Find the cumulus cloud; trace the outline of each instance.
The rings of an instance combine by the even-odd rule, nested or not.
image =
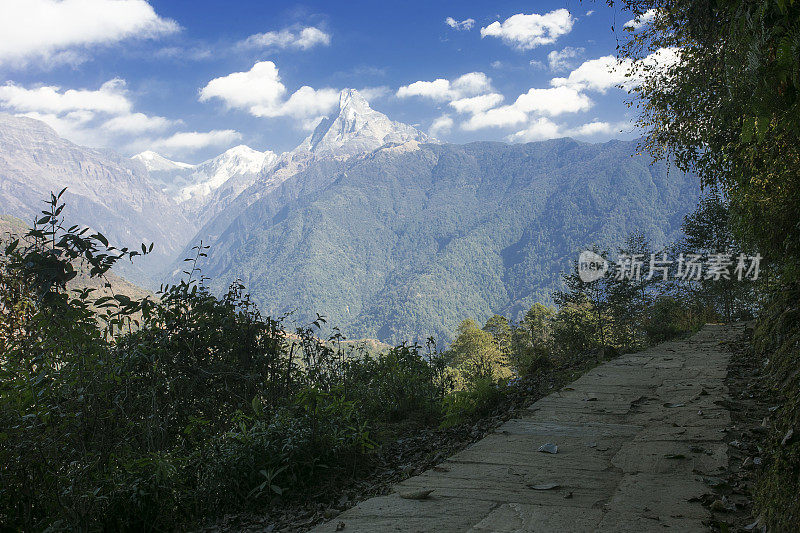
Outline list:
[[[517,97],[513,103],[501,106],[505,97],[494,90],[491,79],[482,72],[473,72],[459,77],[452,81],[442,78],[431,81],[419,81],[400,87],[397,92],[397,96],[403,98],[415,96],[429,99],[438,102],[445,102],[460,115],[466,115],[460,123],[461,129],[471,131],[487,128],[504,128],[530,122],[532,116],[556,116],[566,113],[576,113],[588,110],[593,104],[590,98],[578,88],[567,86],[544,88],[533,88]],[[454,127],[454,120],[448,115],[444,115],[449,119],[436,126],[445,129]]]
[[[271,31],[252,35],[237,44],[237,47],[249,49],[280,48],[293,48],[303,50],[307,50],[319,45],[327,46],[331,43],[331,38],[330,34],[316,27],[310,26],[299,29],[294,29],[286,28],[279,31]]]
[[[628,79],[626,75],[631,66],[629,62],[619,62],[613,55],[609,55],[586,61],[573,71],[566,77],[552,78],[551,85],[555,87],[570,87],[578,89],[587,89],[604,92],[611,88],[625,83]]]
[[[440,78],[432,81],[417,81],[405,86],[401,86],[396,93],[398,97],[405,98],[415,96],[441,101],[447,100],[451,98],[451,85],[448,79]]]
[[[76,63],[86,59],[85,53],[90,47],[113,44],[130,38],[149,39],[177,32],[181,28],[175,21],[158,16],[152,7],[144,0],[5,0],[1,8],[0,25],[0,63],[17,67],[26,66],[34,61],[39,66],[49,66],[61,63]]]
[[[589,123],[584,124],[570,130],[572,135],[580,137],[589,137],[599,135],[612,135],[618,133],[627,133],[633,131],[633,125],[629,122],[622,122],[612,123],[596,120]]]
[[[450,102],[450,105],[459,113],[469,113],[473,114],[493,108],[502,102],[504,98],[501,94],[495,93],[489,93],[487,94],[466,98],[458,99]]]
[[[508,45],[520,50],[528,50],[539,46],[553,43],[560,37],[570,32],[575,20],[567,9],[561,8],[542,15],[538,14],[515,14],[502,22],[496,21],[480,30],[481,37],[495,37],[499,38]]]
[[[392,92],[388,86],[373,86],[371,87],[364,87],[359,89],[359,93],[369,102],[371,103],[375,100],[383,98],[389,95]]]
[[[511,126],[524,122],[528,119],[528,115],[521,109],[513,105],[506,105],[479,112],[473,115],[461,125],[462,129],[470,131],[486,128],[499,128]]]
[[[555,116],[567,113],[574,113],[588,110],[592,105],[592,101],[585,95],[573,88],[565,87],[556,87],[544,89],[533,88],[518,97],[514,104],[519,109],[527,113],[535,112],[543,115]]]
[[[566,77],[553,78],[550,83],[555,87],[570,87],[580,90],[593,90],[601,92],[605,92],[610,88],[619,86],[626,90],[634,87],[641,82],[642,75],[646,72],[667,67],[675,63],[678,59],[679,50],[675,48],[662,48],[635,62],[628,59],[621,61],[610,55],[586,61],[573,71]]]
[[[559,126],[549,119],[545,117],[541,117],[529,123],[528,127],[509,136],[508,139],[513,142],[529,142],[539,140],[562,137],[563,135]]]
[[[547,56],[550,69],[554,71],[558,71],[567,70],[572,67],[572,60],[584,53],[585,49],[581,47],[572,47],[568,46],[560,50],[553,50]]]
[[[405,86],[401,86],[396,93],[398,97],[403,98],[416,96],[441,101],[451,101],[481,94],[492,90],[491,79],[483,72],[472,72],[461,76],[452,82],[442,78],[431,81],[418,81]]]
[[[467,31],[473,28],[475,23],[475,20],[471,18],[468,18],[462,21],[458,21],[452,17],[447,17],[444,22],[450,27],[458,31]]]
[[[203,102],[216,98],[222,100],[228,108],[244,110],[257,117],[276,117],[287,116],[300,119],[303,127],[310,127],[309,119],[331,111],[338,103],[339,91],[330,88],[316,89],[309,86],[301,87],[287,98],[288,91],[281,80],[277,66],[271,61],[256,62],[249,71],[232,73],[209,81],[199,92],[199,100]]]
[[[533,88],[518,97],[513,104],[476,111],[461,127],[466,130],[474,130],[493,127],[500,128],[514,126],[528,121],[531,115],[539,115],[556,116],[566,113],[575,113],[588,110],[592,105],[591,100],[585,95],[572,88],[559,87],[555,88],[541,89]]]
[[[60,135],[78,144],[92,146],[99,146],[103,145],[103,139],[96,129],[89,127],[89,124],[94,120],[96,116],[94,112],[83,110],[62,114],[34,111],[19,113],[17,114],[41,121],[48,125]]]
[[[278,106],[287,91],[280,79],[277,66],[271,61],[256,62],[248,72],[236,72],[210,80],[199,92],[199,101],[206,101],[216,98],[222,99],[229,108],[242,108]]]
[[[454,125],[454,120],[448,115],[442,115],[434,120],[429,129],[429,133],[432,137],[436,137],[439,135],[445,135],[449,133],[452,129]]]
[[[171,120],[158,116],[149,116],[140,112],[121,115],[112,118],[102,124],[103,128],[111,132],[117,133],[134,134],[141,134],[147,132],[162,131],[180,122]]]
[[[193,132],[179,132],[152,140],[151,136],[158,135],[183,123],[179,120],[173,120],[160,116],[150,115],[134,110],[134,105],[129,97],[124,79],[115,78],[104,83],[97,89],[63,89],[57,86],[43,86],[28,88],[9,82],[0,87],[0,110],[36,119],[46,123],[60,135],[78,144],[96,147],[104,147],[138,149],[162,149],[171,153],[183,153],[213,145],[219,145],[238,139],[239,134],[231,130],[217,130],[203,133]]]
[[[117,114],[129,112],[132,107],[132,103],[125,94],[125,81],[117,77],[102,84],[98,90],[78,89],[70,89],[63,91],[57,86],[43,86],[31,89],[19,86],[10,81],[0,87],[0,105],[7,109],[19,112],[66,113],[71,111],[82,110]]]
[[[655,18],[656,14],[656,9],[651,9],[638,16],[626,22],[623,27],[628,28],[632,31],[634,31],[648,24]]]
[[[529,142],[562,137],[579,137],[592,138],[609,137],[619,133],[630,133],[633,129],[633,125],[629,122],[624,122],[611,123],[597,120],[574,127],[565,127],[543,117],[529,123],[526,128],[508,136],[507,140],[514,142]]]

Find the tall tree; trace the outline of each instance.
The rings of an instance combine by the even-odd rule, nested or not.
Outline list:
[[[491,333],[483,330],[474,320],[466,319],[459,326],[457,336],[450,348],[451,358],[454,364],[459,369],[463,382],[472,382],[481,379],[499,380],[510,376],[510,366],[507,359],[503,354]]]
[[[800,271],[796,265],[800,252],[800,99],[800,2],[780,0],[609,0],[609,4],[620,4],[640,17],[647,12],[649,22],[638,29],[628,28],[631,37],[619,48],[620,58],[632,67],[633,104],[640,110],[639,124],[645,129],[644,147],[658,157],[671,157],[680,169],[697,172],[705,185],[716,186],[730,202],[730,219],[735,232],[744,244],[758,249],[771,262],[783,265],[783,273],[796,280]],[[674,57],[675,62],[654,61],[658,58]]]
[[[512,331],[507,318],[501,315],[494,315],[488,319],[483,328],[483,330],[491,334],[497,344],[500,351],[505,357],[508,357],[511,351],[512,339]]]

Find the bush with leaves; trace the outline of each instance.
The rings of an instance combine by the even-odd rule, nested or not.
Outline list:
[[[115,294],[95,297],[93,289],[67,290],[67,284],[82,268],[90,278],[103,279],[116,261],[132,259],[152,248],[143,246],[141,252],[111,247],[103,235],[63,224],[61,195],[53,195],[44,214],[24,237],[5,246],[0,261],[0,523],[13,529],[164,530],[179,528],[231,511],[265,508],[276,501],[300,497],[330,477],[361,464],[374,445],[372,429],[392,422],[439,423],[444,396],[451,390],[445,360],[431,342],[425,355],[419,345],[400,345],[381,357],[341,349],[338,331],[328,339],[319,338],[324,318],[288,334],[281,320],[262,316],[238,281],[221,298],[210,294],[197,265],[207,250],[201,243],[188,263],[185,281],[161,288],[156,298],[137,299]]]

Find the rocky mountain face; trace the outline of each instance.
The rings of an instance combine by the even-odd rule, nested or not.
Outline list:
[[[258,175],[236,181],[238,195],[216,195],[207,202],[201,227],[181,257],[190,255],[190,247],[201,241],[205,243],[217,243],[224,239],[233,222],[252,205],[262,200],[274,206],[282,206],[299,195],[320,189],[335,179],[351,160],[365,157],[378,148],[389,145],[395,146],[416,147],[421,142],[431,142],[427,135],[411,126],[390,120],[386,115],[374,110],[357,90],[346,89],[341,92],[338,107],[330,117],[323,118],[312,133],[294,149],[273,158],[269,156]],[[182,270],[180,263],[176,263],[165,273],[169,276],[179,275]]]
[[[266,314],[279,315],[294,310],[293,319],[301,324],[321,313],[350,338],[375,338],[385,341],[422,340],[431,334],[447,342],[465,316],[483,320],[497,312],[513,317],[536,301],[546,301],[579,250],[594,243],[615,249],[631,231],[642,231],[657,245],[676,239],[683,216],[693,208],[700,189],[696,178],[636,155],[636,142],[581,143],[568,138],[525,144],[481,142],[464,145],[441,145],[409,125],[395,122],[372,108],[356,90],[344,90],[337,108],[296,149],[279,155],[239,146],[197,166],[176,162],[149,151],[130,159],[73,145],[36,120],[0,117],[0,212],[31,219],[49,192],[69,185],[70,213],[80,213],[80,222],[96,226],[116,242],[155,241],[160,248],[158,281],[173,281],[181,276],[182,260],[200,240],[211,246],[203,268],[217,292],[239,277]]]
[[[340,93],[339,108],[335,114],[322,120],[311,134],[293,152],[297,154],[312,153],[320,157],[332,157],[341,158],[372,151],[386,144],[401,144],[411,141],[423,143],[429,141],[428,136],[411,126],[390,120],[386,115],[372,109],[360,93],[353,89],[346,89]]]
[[[143,165],[109,151],[78,146],[60,137],[48,125],[33,119],[0,114],[0,213],[15,216],[30,224],[38,217],[51,193],[67,187],[64,199],[67,205],[64,212],[70,223],[84,225],[101,232],[115,245],[139,248],[140,243],[155,243],[152,254],[133,263],[120,264],[120,272],[133,281],[146,284],[147,280],[182,249],[193,233],[189,222],[173,202],[152,184]]]

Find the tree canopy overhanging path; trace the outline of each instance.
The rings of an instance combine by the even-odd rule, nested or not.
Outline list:
[[[369,499],[312,531],[473,531],[477,532],[568,531],[708,531],[702,522],[710,517],[710,511],[692,499],[709,491],[702,478],[718,474],[728,463],[725,431],[731,421],[730,412],[720,405],[729,393],[724,383],[730,352],[725,343],[738,339],[745,325],[707,325],[691,338],[664,343],[642,352],[625,355],[597,367],[569,385],[532,404],[522,417],[510,420],[494,432],[433,469],[399,483],[394,494]],[[428,499],[407,499],[417,492],[433,489]],[[557,444],[557,454],[538,451],[545,444]]]

